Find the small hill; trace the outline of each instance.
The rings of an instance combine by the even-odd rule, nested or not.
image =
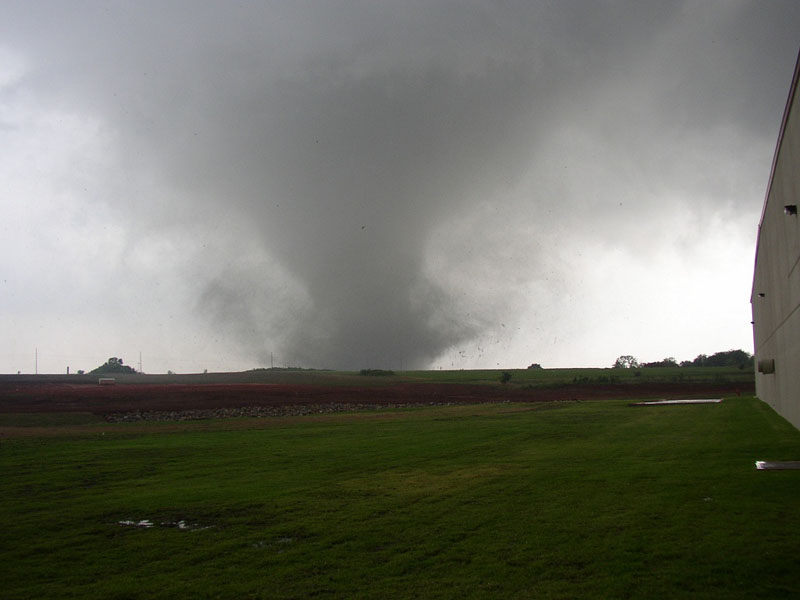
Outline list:
[[[136,374],[137,372],[131,367],[124,364],[122,358],[112,357],[107,360],[107,362],[91,371],[90,374],[98,375],[115,374]]]

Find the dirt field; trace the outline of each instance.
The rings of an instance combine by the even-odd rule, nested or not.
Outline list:
[[[433,404],[460,404],[494,402],[542,402],[572,400],[679,398],[702,398],[753,394],[752,386],[732,383],[712,384],[659,383],[633,384],[596,384],[533,388],[526,389],[504,386],[413,383],[363,387],[272,384],[173,384],[165,385],[143,384],[118,384],[114,385],[47,383],[20,383],[0,381],[0,413],[88,412],[115,420],[115,416],[150,413],[182,413],[246,407],[262,407],[269,410],[266,414],[296,414],[298,408],[312,406],[332,410],[350,410],[366,407]]]

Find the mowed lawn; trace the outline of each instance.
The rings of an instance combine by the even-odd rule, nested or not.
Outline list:
[[[0,598],[800,598],[800,510],[800,471],[756,471],[754,460],[800,460],[800,433],[764,404],[752,398],[732,398],[720,404],[639,408],[620,402],[477,405],[306,417],[155,425],[56,424],[38,434],[0,440],[2,495],[0,506]],[[149,528],[119,522],[153,522]]]

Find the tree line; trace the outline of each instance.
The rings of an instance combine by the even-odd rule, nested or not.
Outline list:
[[[710,356],[703,354],[698,355],[694,360],[685,360],[678,363],[674,357],[669,357],[660,361],[641,363],[632,355],[622,355],[616,359],[613,368],[639,368],[662,367],[737,367],[741,369],[754,367],[754,357],[749,353],[740,349],[714,353]]]

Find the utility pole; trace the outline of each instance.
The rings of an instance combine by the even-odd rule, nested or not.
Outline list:
[[[39,347],[35,348],[35,374],[38,375],[38,348]]]
[[[139,373],[142,373],[142,354],[140,350],[139,355],[139,363],[138,365],[139,369]]]
[[[271,369],[274,369],[273,353],[271,351],[270,355]]]

